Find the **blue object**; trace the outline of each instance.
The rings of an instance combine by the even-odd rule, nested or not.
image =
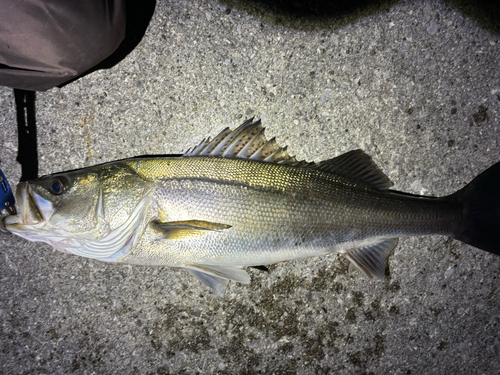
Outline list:
[[[4,174],[0,168],[0,210],[6,209],[11,214],[15,214],[16,211],[15,206],[15,200],[12,191]]]

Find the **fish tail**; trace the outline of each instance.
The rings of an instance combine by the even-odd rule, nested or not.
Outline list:
[[[450,197],[457,199],[462,202],[463,206],[462,220],[459,229],[453,238],[478,248],[500,256],[500,161],[483,172],[479,175],[463,188]]]

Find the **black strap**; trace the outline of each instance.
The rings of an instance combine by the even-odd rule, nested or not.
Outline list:
[[[17,161],[22,165],[22,175],[20,181],[26,181],[29,179],[34,179],[38,177],[38,164],[37,141],[36,128],[35,105],[35,92],[18,89],[14,89],[14,93],[17,113],[18,135],[18,152]]]

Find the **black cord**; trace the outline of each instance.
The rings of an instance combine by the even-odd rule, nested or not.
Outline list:
[[[26,181],[30,179],[34,179],[38,177],[38,164],[37,141],[36,128],[35,105],[36,96],[34,91],[29,91],[18,89],[14,89],[17,116],[18,132],[18,153],[17,160],[21,165],[22,169],[22,173],[20,181]]]

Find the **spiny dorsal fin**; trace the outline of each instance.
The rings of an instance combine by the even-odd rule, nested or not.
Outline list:
[[[396,246],[399,241],[395,237],[369,246],[344,252],[344,255],[360,270],[367,276],[371,278],[376,278],[383,279],[385,271],[385,262],[387,258]]]
[[[308,167],[315,168],[321,171],[338,175],[357,181],[362,182],[379,190],[385,190],[394,185],[376,165],[367,154],[360,150],[354,150],[329,160],[323,161],[318,164],[299,161],[288,154],[287,147],[280,147],[274,138],[267,140],[264,134],[265,128],[263,128],[260,120],[255,121],[251,118],[232,131],[227,127],[212,140],[208,138],[204,139],[196,146],[186,152],[183,156],[194,156],[217,157],[248,159],[270,163],[283,164],[299,167]]]
[[[285,148],[278,146],[274,138],[267,140],[264,134],[265,129],[262,126],[260,120],[253,122],[253,117],[232,131],[227,127],[212,140],[209,138],[203,140],[195,147],[187,151],[183,156],[198,156],[219,157],[247,159],[298,166],[310,165],[304,161],[298,162],[295,157],[291,157],[287,152]]]
[[[317,164],[314,168],[326,172],[334,174],[367,184],[379,190],[388,190],[393,184],[389,179],[378,167],[373,161],[370,156],[360,149],[356,150],[350,151],[335,158],[323,161]]]

